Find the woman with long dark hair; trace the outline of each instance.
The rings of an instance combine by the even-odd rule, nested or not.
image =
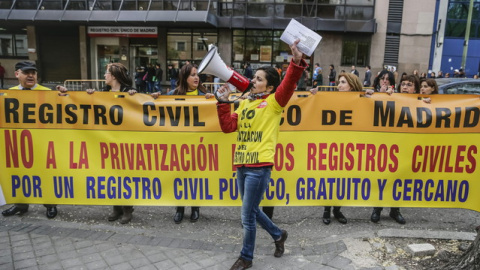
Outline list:
[[[206,88],[202,84],[199,77],[198,70],[197,66],[189,63],[181,67],[179,74],[178,86],[174,89],[168,92],[167,95],[201,95],[208,99],[209,98],[213,97],[213,94],[207,92]],[[185,207],[183,206],[176,207],[176,212],[174,216],[174,222],[177,224],[181,223],[183,219]],[[194,222],[198,221],[199,217],[199,207],[193,207],[192,205],[191,210],[190,222]],[[152,94],[155,99],[157,96]]]
[[[129,75],[127,69],[123,64],[119,63],[111,63],[107,65],[105,75],[104,73],[105,81],[105,86],[103,91],[120,92],[127,92],[131,95],[137,93],[136,89],[132,87],[132,80]],[[132,218],[132,214],[134,210],[132,206],[113,206],[113,211],[108,217],[108,221],[113,221],[117,220],[121,217],[120,223],[125,224],[130,222]],[[87,93],[92,94],[96,90],[92,89],[87,89]]]

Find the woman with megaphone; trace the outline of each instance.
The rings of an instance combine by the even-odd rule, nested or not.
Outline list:
[[[274,257],[281,257],[284,252],[284,244],[288,235],[286,230],[282,230],[269,219],[267,215],[259,209],[259,205],[266,190],[274,163],[274,157],[279,131],[281,114],[294,92],[296,85],[307,65],[303,58],[303,53],[298,50],[297,45],[301,40],[297,40],[290,46],[293,57],[282,82],[278,73],[273,67],[264,67],[258,68],[251,82],[252,86],[246,99],[240,101],[237,110],[231,114],[231,105],[228,100],[231,89],[226,85],[219,87],[218,95],[217,111],[222,131],[226,133],[237,131],[238,133],[234,158],[234,164],[237,170],[237,184],[242,200],[241,218],[244,232],[243,247],[238,259],[231,268],[231,270],[246,269],[252,266],[256,234],[256,221],[271,235],[275,243]],[[247,133],[251,136],[242,136]]]

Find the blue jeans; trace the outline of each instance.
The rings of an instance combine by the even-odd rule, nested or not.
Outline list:
[[[171,88],[170,90],[174,90],[176,87],[176,79],[172,79],[170,80]]]
[[[329,86],[335,86],[336,82],[335,84],[335,81],[331,82],[329,82]],[[329,88],[328,92],[329,91],[335,91],[335,88]]]
[[[260,210],[259,205],[265,192],[270,179],[271,171],[271,167],[239,167],[237,170],[237,184],[242,200],[242,204],[241,215],[244,232],[243,247],[241,251],[241,258],[252,262],[255,245],[256,233],[256,221],[260,224],[262,228],[268,232],[274,240],[279,240],[283,232]]]
[[[155,84],[155,91],[160,92],[162,92],[162,86],[160,81],[156,81]]]

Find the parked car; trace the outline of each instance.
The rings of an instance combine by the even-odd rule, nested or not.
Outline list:
[[[438,85],[440,94],[480,94],[480,79],[462,78],[437,78],[436,81]]]

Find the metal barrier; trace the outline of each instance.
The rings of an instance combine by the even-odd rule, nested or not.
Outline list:
[[[217,88],[223,85],[225,83],[215,83],[209,82],[206,82],[202,83],[206,89],[208,93],[213,93],[216,88],[217,86]]]
[[[84,91],[87,89],[95,89],[101,92],[105,85],[105,80],[64,80],[64,86],[70,91]],[[213,93],[216,87],[219,87],[225,83],[218,83],[206,82],[203,83],[208,93]],[[336,86],[327,86],[323,85],[318,87],[318,91],[338,91]],[[362,89],[374,89],[371,87],[365,87]],[[239,91],[234,91],[237,92]]]
[[[321,85],[323,86],[318,86],[318,91],[338,91],[337,86],[329,86]],[[373,89],[373,87],[363,87],[363,90],[369,89]]]
[[[219,86],[218,87],[224,84],[225,83],[203,83],[203,84],[206,88],[208,92],[213,93],[215,89],[215,86]],[[337,86],[329,86],[321,85],[323,86],[318,86],[318,91],[338,91],[337,88]],[[373,89],[373,87],[363,87],[363,90],[369,89]],[[307,90],[310,90],[311,88],[312,87],[307,87]],[[237,90],[236,92],[238,92]]]
[[[64,87],[68,89],[68,91],[84,91],[88,89],[94,89],[97,91],[102,91],[105,85],[105,80],[65,80],[64,83]]]

